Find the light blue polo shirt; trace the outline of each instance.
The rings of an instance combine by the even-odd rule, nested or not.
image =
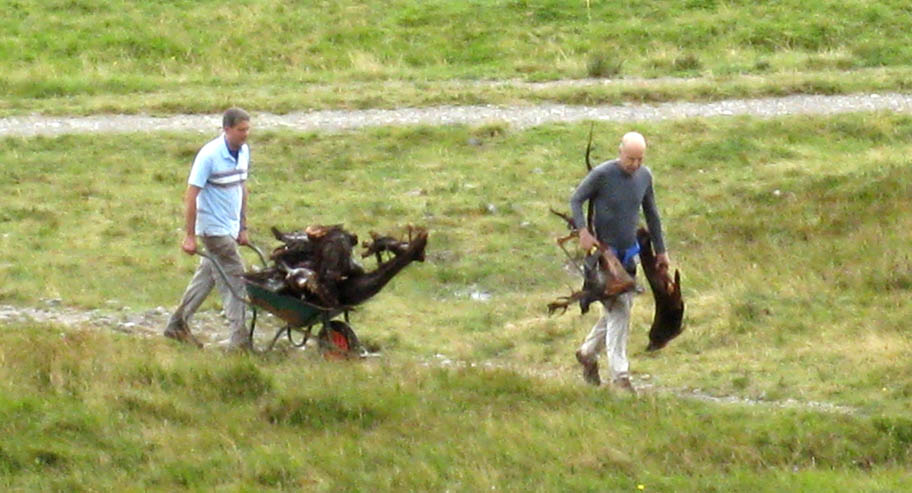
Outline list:
[[[196,235],[207,236],[230,236],[237,239],[240,229],[240,218],[243,195],[243,184],[246,180],[250,161],[249,147],[246,143],[240,148],[237,160],[230,154],[224,134],[202,146],[195,159],[189,175],[188,184],[201,188],[197,201],[197,218],[195,228]]]

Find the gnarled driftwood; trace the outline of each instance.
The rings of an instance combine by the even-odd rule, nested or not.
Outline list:
[[[373,241],[363,243],[366,250],[364,257],[374,254],[377,258],[377,266],[375,270],[368,272],[352,258],[352,250],[358,243],[357,236],[347,231],[340,225],[312,225],[302,230],[284,233],[273,226],[272,233],[283,244],[273,250],[270,257],[275,262],[262,271],[245,274],[246,278],[271,291],[279,294],[293,296],[325,308],[351,307],[361,303],[375,295],[397,274],[412,261],[423,261],[428,235],[424,228],[409,226],[407,239],[401,240],[372,233]],[[379,252],[390,252],[393,256],[384,262]]]
[[[590,304],[599,300],[610,307],[617,295],[635,289],[635,281],[608,247],[600,243],[596,247],[595,253],[588,255],[584,260],[583,272],[584,281],[582,289],[578,291],[572,291],[569,296],[560,297],[553,302],[548,304],[548,311],[551,315],[558,310],[565,312],[571,303],[578,301],[583,314],[588,312]],[[552,210],[551,212],[565,220],[571,230],[569,234],[556,240],[559,245],[564,250],[564,243],[578,237],[578,232],[573,229],[573,221],[568,215]]]
[[[396,248],[389,249],[394,253],[393,258],[379,264],[376,270],[349,277],[339,285],[340,300],[343,304],[351,306],[356,305],[370,298],[378,292],[399,272],[412,261],[423,262],[425,258],[424,253],[428,238],[428,232],[422,228],[410,228],[408,232],[408,242],[395,242]],[[373,251],[368,245],[367,252]]]
[[[684,304],[681,293],[680,272],[676,269],[673,281],[669,274],[667,268],[658,269],[656,265],[651,236],[648,230],[641,227],[637,232],[637,239],[640,246],[640,257],[643,269],[654,297],[655,307],[653,322],[649,332],[649,343],[647,347],[647,351],[654,351],[663,348],[683,331],[683,324]]]

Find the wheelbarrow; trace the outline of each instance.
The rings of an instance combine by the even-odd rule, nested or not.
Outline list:
[[[319,353],[328,359],[341,359],[362,355],[361,345],[349,322],[349,311],[353,308],[346,306],[329,308],[320,306],[292,296],[275,293],[257,281],[245,275],[244,279],[247,295],[236,292],[228,281],[228,276],[217,260],[206,252],[197,251],[197,254],[211,261],[216,268],[232,295],[250,307],[252,313],[249,329],[249,336],[252,344],[257,318],[257,307],[265,310],[280,319],[285,323],[274,335],[266,351],[271,351],[279,338],[285,335],[292,346],[297,348],[304,347],[310,339],[313,328],[319,324],[321,328],[317,336]],[[251,243],[246,245],[255,251],[263,266],[268,266],[265,257],[260,249]],[[343,315],[344,321],[334,320],[338,315]],[[299,334],[300,340],[295,340],[295,333]]]

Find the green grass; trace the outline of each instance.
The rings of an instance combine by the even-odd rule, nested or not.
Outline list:
[[[164,339],[139,342],[127,336],[88,331],[59,331],[48,325],[7,326],[0,336],[0,485],[11,491],[185,490],[430,491],[636,491],[641,484],[645,491],[900,491],[908,476],[906,469],[912,445],[912,421],[907,417],[865,417],[712,405],[653,395],[638,400],[615,398],[574,382],[522,376],[503,370],[439,369],[385,358],[362,363],[329,363],[304,357],[230,357],[176,347]]]
[[[573,90],[579,101],[613,100],[627,93],[634,99],[711,98],[723,93],[757,97],[785,90],[796,92],[837,92],[908,89],[910,45],[906,27],[912,18],[906,2],[820,1],[811,4],[794,0],[773,3],[704,1],[655,1],[626,4],[562,0],[302,2],[259,0],[230,6],[217,2],[105,2],[98,0],[4,0],[0,5],[5,14],[0,23],[0,114],[121,111],[186,112],[219,111],[232,101],[269,111],[330,107],[367,107],[477,102],[499,103],[561,98],[561,91],[527,94],[525,89],[484,89],[454,85],[454,81],[515,79],[531,81],[596,77],[629,78],[681,77],[698,79],[696,85],[644,88],[636,81],[606,90]]]
[[[563,271],[564,256],[552,241],[564,228],[547,208],[563,209],[581,175],[588,124],[549,125],[518,132],[496,122],[482,127],[386,128],[328,135],[254,130],[250,212],[251,238],[266,248],[274,245],[267,228],[341,222],[356,233],[401,231],[407,222],[430,228],[427,263],[411,265],[351,317],[360,337],[384,353],[375,363],[335,366],[280,354],[252,362],[180,350],[163,341],[6,324],[0,349],[7,429],[0,454],[10,485],[30,489],[64,489],[83,480],[98,490],[116,482],[160,489],[265,486],[336,490],[375,484],[382,490],[574,489],[623,491],[644,483],[651,491],[814,490],[900,490],[909,456],[910,339],[907,329],[912,270],[908,249],[912,218],[906,205],[912,117],[884,113],[830,117],[703,119],[633,125],[651,141],[646,163],[653,169],[672,262],[682,270],[687,312],[685,333],[657,355],[642,353],[653,308],[648,295],[637,299],[630,349],[635,378],[655,384],[658,392],[633,403],[581,386],[572,353],[596,315],[547,317],[544,305],[581,282]],[[196,262],[179,251],[182,194],[189,164],[205,137],[198,134],[151,134],[6,138],[0,143],[0,181],[0,303],[31,307],[50,297],[76,308],[174,306]],[[753,407],[698,404],[672,396],[692,390],[773,404]],[[626,125],[596,124],[594,159],[610,158]],[[779,410],[774,404],[789,401],[828,403],[852,409],[851,415]],[[421,365],[438,355],[503,370],[442,371]],[[491,293],[488,302],[471,299],[475,290]]]
[[[168,115],[176,113],[221,113],[227,106],[236,105],[281,114],[304,110],[388,108],[478,104],[525,105],[552,103],[575,105],[597,105],[678,101],[713,101],[742,98],[777,97],[793,94],[838,94],[868,92],[901,92],[909,90],[912,71],[904,66],[846,71],[828,70],[823,71],[779,73],[772,75],[711,75],[681,79],[620,79],[604,85],[596,81],[575,85],[532,85],[515,82],[469,82],[457,80],[409,82],[396,81],[348,82],[302,85],[291,82],[260,82],[242,93],[217,87],[185,85],[173,88],[159,87],[141,94],[74,95],[40,98],[0,98],[0,115],[85,115],[109,113]]]
[[[912,214],[907,210],[912,117],[879,113],[761,120],[742,118],[635,124],[650,140],[649,155],[673,264],[682,270],[687,308],[685,333],[658,354],[643,353],[653,306],[647,294],[635,303],[630,350],[635,379],[653,386],[637,401],[582,385],[572,353],[597,315],[548,317],[544,305],[581,283],[564,270],[566,260],[551,240],[564,232],[547,208],[563,208],[580,177],[588,124],[547,125],[520,132],[498,122],[477,126],[381,128],[339,134],[258,132],[254,121],[250,222],[253,241],[271,248],[269,229],[341,222],[358,234],[400,231],[410,222],[431,231],[427,262],[412,265],[351,317],[359,336],[382,357],[340,364],[286,349],[252,358],[188,350],[162,338],[145,339],[87,327],[0,321],[0,489],[12,491],[786,491],[905,491],[912,445],[910,315]],[[466,104],[607,104],[909,90],[909,7],[905,2],[765,2],[699,0],[626,3],[570,0],[295,2],[137,2],[0,0],[0,115],[217,112],[234,103],[257,112]],[[0,303],[31,308],[56,297],[68,308],[141,310],[174,306],[197,261],[180,253],[182,195],[190,161],[207,136],[189,133],[0,138]],[[627,125],[597,124],[594,156],[606,160]],[[523,82],[612,78],[607,84],[535,86]],[[696,392],[741,401],[730,406],[679,397]]]

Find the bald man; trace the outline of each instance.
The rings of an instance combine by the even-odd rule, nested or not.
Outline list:
[[[636,276],[636,261],[639,248],[636,238],[639,210],[642,210],[655,247],[657,267],[668,268],[668,258],[665,248],[660,218],[654,196],[652,175],[648,167],[643,166],[646,148],[645,138],[636,131],[623,135],[617,159],[607,161],[594,168],[580,183],[570,201],[574,224],[579,232],[580,247],[589,252],[597,241],[611,249],[632,276]],[[603,307],[603,316],[594,326],[576,353],[577,359],[582,366],[585,381],[594,385],[601,385],[597,359],[602,349],[606,350],[611,371],[612,382],[617,388],[636,393],[629,377],[629,364],[626,353],[630,316],[634,293],[628,292],[618,296],[615,302]],[[594,206],[595,237],[587,230],[582,205],[588,199]]]

